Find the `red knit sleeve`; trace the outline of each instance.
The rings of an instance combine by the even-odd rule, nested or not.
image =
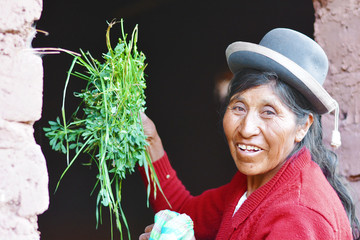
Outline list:
[[[154,163],[154,167],[165,195],[172,207],[171,209],[163,197],[160,193],[157,193],[156,200],[151,193],[150,202],[155,212],[165,209],[170,209],[181,213],[185,213],[191,217],[194,222],[195,235],[196,239],[215,239],[219,227],[221,222],[227,196],[230,191],[228,190],[229,186],[225,185],[219,188],[208,190],[198,196],[192,196],[186,189],[180,180],[179,180],[175,171],[171,166],[166,153],[160,160],[159,160]],[[145,185],[147,182],[144,169],[140,169]]]

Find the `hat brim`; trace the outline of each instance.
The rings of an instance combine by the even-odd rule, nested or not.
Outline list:
[[[266,47],[260,45],[247,42],[239,42],[241,41],[230,44],[226,50],[226,56],[229,68],[234,74],[244,68],[251,68],[266,71],[274,71],[279,77],[279,78],[298,90],[305,96],[314,107],[317,113],[322,114],[333,111],[337,107],[337,103],[322,86],[319,82],[314,79],[313,76],[293,61],[281,54]]]

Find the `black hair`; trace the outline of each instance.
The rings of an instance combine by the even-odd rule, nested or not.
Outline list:
[[[275,72],[263,72],[252,69],[245,69],[235,74],[229,85],[228,93],[223,106],[222,115],[222,119],[232,96],[237,93],[242,92],[253,87],[271,83],[273,83],[274,90],[285,105],[296,115],[297,123],[299,125],[303,125],[306,121],[309,115],[312,114],[314,120],[307,133],[301,142],[297,143],[290,156],[296,153],[305,146],[309,149],[313,161],[318,164],[330,184],[336,192],[342,203],[352,226],[353,236],[354,239],[360,239],[359,229],[359,222],[355,214],[355,207],[352,198],[337,171],[338,161],[337,155],[323,144],[323,137],[321,121],[321,115],[317,114],[307,99],[298,91],[280,79]]]

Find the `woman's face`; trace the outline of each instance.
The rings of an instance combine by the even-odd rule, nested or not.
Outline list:
[[[270,176],[274,175],[284,162],[293,149],[296,142],[300,141],[301,129],[297,126],[295,114],[283,103],[274,91],[271,84],[257,86],[240,93],[235,94],[231,99],[225,114],[223,121],[223,126],[232,156],[239,171],[248,176]]]

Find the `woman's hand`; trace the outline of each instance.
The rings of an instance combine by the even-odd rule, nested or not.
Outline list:
[[[148,240],[150,237],[151,232],[154,225],[155,224],[152,224],[150,225],[145,228],[145,232],[139,236],[139,240]]]
[[[147,141],[149,144],[149,146],[147,146],[152,162],[154,162],[159,159],[164,155],[164,150],[161,139],[160,138],[157,132],[155,125],[151,119],[147,117],[145,113],[141,113],[141,116],[144,129],[144,132],[147,137]]]

